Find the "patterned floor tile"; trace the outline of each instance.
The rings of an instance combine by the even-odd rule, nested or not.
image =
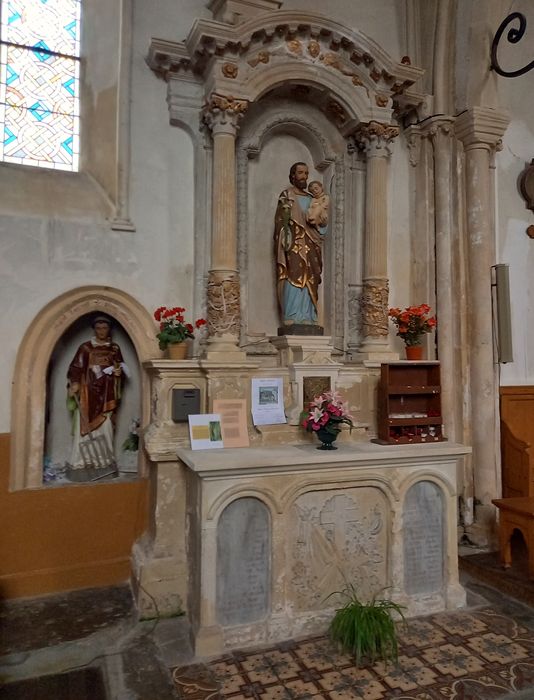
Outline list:
[[[489,607],[473,612],[457,612],[434,615],[409,621],[409,626],[399,628],[400,655],[397,665],[380,663],[358,668],[350,655],[339,653],[327,637],[319,637],[298,641],[293,640],[259,651],[236,651],[206,665],[197,665],[174,671],[175,685],[182,700],[215,700],[219,698],[235,700],[499,700],[510,693],[531,688],[534,696],[534,634],[511,617]]]
[[[380,663],[376,664],[373,668],[382,681],[391,689],[398,689],[403,691],[414,690],[421,687],[426,687],[435,684],[438,676],[429,666],[424,664],[419,658],[400,655],[398,661],[398,665]]]
[[[359,669],[354,667],[343,671],[331,671],[324,674],[320,682],[324,689],[330,693],[331,698],[366,698],[366,700],[382,700],[385,696],[386,688],[383,684],[376,680],[369,670],[365,669]]]
[[[503,635],[497,635],[493,633],[488,633],[479,637],[474,637],[469,640],[467,644],[471,649],[475,651],[488,661],[494,663],[506,664],[515,661],[528,658],[529,655],[527,649],[517,643],[512,642],[509,638]]]
[[[399,636],[400,644],[404,646],[413,646],[419,648],[444,644],[447,638],[445,633],[429,621],[420,619],[412,620],[407,626],[402,626],[399,632]]]
[[[433,617],[434,622],[450,634],[457,635],[464,637],[483,632],[488,629],[486,623],[477,616],[465,613],[457,612],[440,614]]]
[[[428,665],[435,667],[441,674],[448,674],[456,678],[467,675],[469,673],[475,673],[483,671],[485,667],[484,663],[464,647],[451,644],[447,644],[434,649],[428,649],[423,652],[422,656]]]

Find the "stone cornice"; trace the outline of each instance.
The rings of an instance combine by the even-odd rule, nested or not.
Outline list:
[[[170,73],[178,73],[182,71],[189,71],[191,68],[191,58],[187,49],[183,42],[174,42],[156,38],[152,38],[147,58],[147,63],[153,71],[166,77]]]
[[[329,18],[311,13],[280,10],[276,12],[263,13],[247,20],[236,26],[205,19],[196,20],[185,42],[173,42],[160,39],[152,39],[147,59],[148,64],[152,70],[165,76],[169,73],[187,71],[203,74],[211,64],[213,58],[228,58],[238,62],[250,50],[266,50],[271,43],[282,40],[307,39],[327,44],[327,50],[338,55],[340,60],[357,68],[376,89],[395,95],[401,95],[423,75],[424,71],[408,64],[395,62],[383,48],[362,33],[352,30]]]
[[[459,115],[456,119],[455,130],[456,135],[464,144],[466,148],[477,147],[496,148],[498,145],[510,121],[510,116],[506,111],[483,107],[474,107]]]

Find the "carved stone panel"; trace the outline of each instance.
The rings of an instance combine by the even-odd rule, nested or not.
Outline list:
[[[271,542],[269,511],[266,506],[258,499],[246,497],[235,500],[224,510],[219,521],[217,535],[217,587],[216,602],[217,620],[222,625],[231,625],[247,623],[260,619],[268,613],[270,598]]]
[[[444,546],[444,509],[441,489],[433,483],[426,481],[421,481],[410,488],[405,499],[403,518],[404,552],[404,583],[407,594],[428,593],[440,591],[444,583],[443,563],[445,551]]]
[[[297,498],[290,513],[288,527],[288,593],[296,610],[319,610],[324,608],[326,597],[335,592],[344,589],[349,582],[354,585],[361,599],[366,600],[388,585],[388,549],[387,502],[380,490],[370,487],[341,490],[309,492]],[[338,601],[333,596],[332,606]]]
[[[302,409],[307,410],[311,402],[317,397],[326,392],[331,390],[331,376],[305,376],[303,379],[303,404]]]

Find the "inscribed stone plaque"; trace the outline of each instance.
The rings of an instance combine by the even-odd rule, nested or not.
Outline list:
[[[216,605],[218,623],[225,625],[231,625],[251,622],[263,618],[268,612],[270,597],[270,572],[271,550],[270,519],[268,508],[256,498],[240,498],[233,502],[224,510],[218,523],[217,538],[217,582]]]
[[[442,493],[438,486],[431,482],[421,481],[410,488],[405,499],[403,515],[404,553],[404,584],[406,592],[410,594],[437,592],[442,589],[444,580],[443,568],[444,552],[444,511]]]
[[[305,493],[297,499],[290,512],[288,530],[289,593],[296,610],[319,610],[339,603],[340,599],[332,597],[325,603],[327,596],[344,589],[348,583],[353,584],[362,600],[367,600],[388,585],[387,559],[388,537],[386,499],[379,490],[371,487]]]

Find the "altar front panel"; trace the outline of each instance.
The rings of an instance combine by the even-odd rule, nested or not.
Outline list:
[[[181,449],[179,456],[188,469],[189,543],[188,556],[190,575],[189,606],[197,656],[208,656],[232,648],[324,632],[342,599],[338,592],[352,584],[362,601],[376,596],[389,597],[406,606],[408,616],[460,607],[466,599],[458,580],[456,532],[456,466],[469,448],[444,443],[390,448],[372,444],[344,445],[335,453],[323,454],[311,446],[195,452]],[[428,576],[419,576],[419,556],[424,558]]]

